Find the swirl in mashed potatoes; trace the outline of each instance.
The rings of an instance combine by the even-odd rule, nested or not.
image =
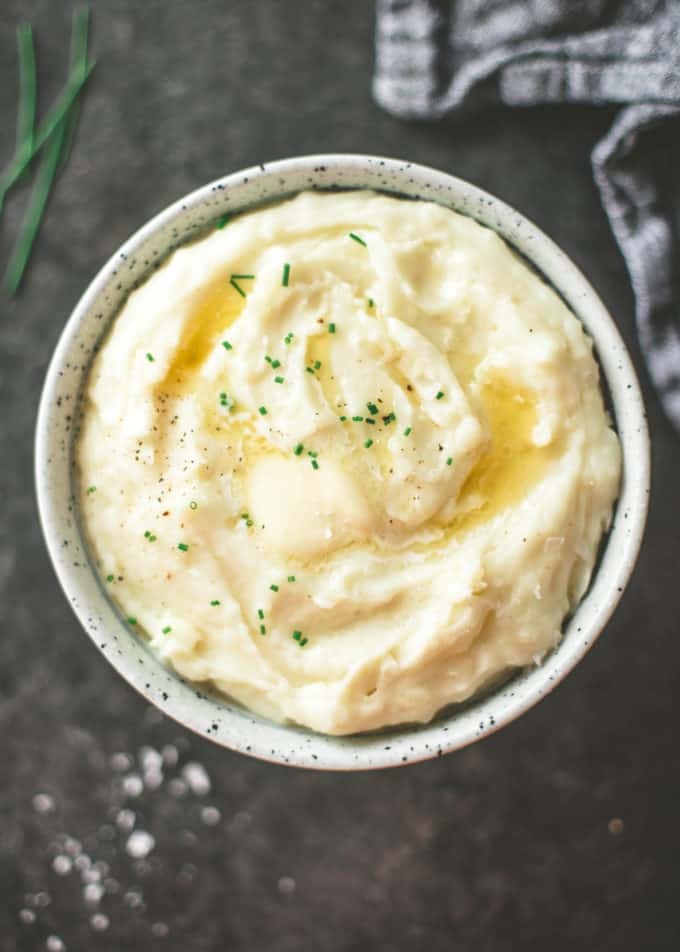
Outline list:
[[[585,592],[618,489],[621,450],[603,407],[591,342],[564,303],[493,231],[438,205],[363,192],[310,193],[242,215],[193,244],[181,248],[130,297],[117,317],[88,378],[78,450],[85,524],[95,557],[112,596],[165,661],[190,680],[209,683],[261,715],[331,734],[355,733],[403,722],[426,722],[449,703],[463,701],[515,668],[537,663],[559,641],[562,622]]]

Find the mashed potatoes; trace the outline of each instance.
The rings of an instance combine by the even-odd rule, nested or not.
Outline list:
[[[213,685],[255,711],[331,734],[355,733],[402,722],[426,722],[447,704],[463,701],[514,667],[536,664],[559,640],[562,621],[584,594],[616,494],[620,470],[620,447],[604,410],[590,341],[565,305],[493,232],[436,204],[355,193],[308,194],[241,216],[177,252],[126,302],[93,366],[87,387],[78,455],[85,525],[103,577],[127,618],[184,677]]]

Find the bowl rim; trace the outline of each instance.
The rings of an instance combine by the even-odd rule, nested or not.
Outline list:
[[[346,770],[384,768],[417,762],[457,750],[509,724],[549,693],[581,660],[613,614],[633,570],[644,534],[650,485],[650,445],[643,400],[633,364],[613,319],[581,271],[538,227],[500,199],[456,176],[423,165],[379,156],[333,153],[281,159],[229,174],[190,192],[155,215],[115,251],[89,284],[65,324],[49,364],[39,404],[35,438],[35,476],[39,517],[51,561],[63,590],[81,624],[115,669],[154,706],[191,730],[230,749],[276,763],[319,769]],[[81,331],[94,321],[96,307],[123,263],[178,221],[209,207],[208,221],[231,208],[244,211],[258,202],[237,200],[240,193],[266,181],[275,185],[267,200],[281,199],[305,188],[370,188],[430,200],[462,212],[497,231],[506,242],[521,252],[557,291],[589,332],[611,400],[622,450],[623,472],[619,498],[589,589],[564,628],[560,644],[539,666],[518,673],[506,684],[425,725],[401,726],[377,733],[339,737],[317,734],[304,728],[271,722],[203,693],[169,670],[162,660],[147,650],[165,676],[163,691],[149,684],[149,669],[140,658],[138,666],[125,657],[120,644],[134,638],[102,588],[99,574],[89,559],[77,517],[71,510],[74,504],[71,428],[54,415],[65,367],[83,384],[91,361],[72,370]],[[58,486],[52,475],[59,444],[68,470],[67,485]],[[68,532],[87,564],[65,555],[63,533]],[[284,184],[304,174],[311,184],[286,190]],[[110,325],[110,320],[96,325],[95,339],[101,340]],[[165,253],[173,249],[166,237]],[[373,184],[354,184],[363,178]]]

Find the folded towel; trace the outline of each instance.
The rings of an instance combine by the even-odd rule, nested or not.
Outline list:
[[[676,0],[440,0],[377,0],[376,65],[373,90],[376,101],[391,113],[405,117],[434,118],[499,101],[511,106],[553,103],[620,103],[624,105],[611,129],[592,153],[593,172],[610,224],[627,264],[635,295],[638,333],[649,371],[668,416],[680,434],[680,234],[680,3]]]

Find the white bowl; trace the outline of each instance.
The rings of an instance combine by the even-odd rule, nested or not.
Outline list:
[[[352,155],[324,155],[283,160],[235,173],[195,191],[155,217],[127,241],[92,281],[67,323],[49,367],[40,404],[36,436],[36,475],[39,509],[47,545],[60,583],[84,628],[115,669],[151,703],[192,730],[227,747],[265,759],[299,766],[335,769],[364,769],[399,765],[441,755],[469,744],[500,728],[533,706],[576,665],[602,630],[618,602],[636,561],[645,525],[649,487],[649,443],[643,403],[631,361],[619,333],[598,296],[572,262],[539,229],[501,201],[462,180],[431,169],[396,160]],[[192,237],[227,211],[243,210],[261,202],[278,199],[307,188],[367,188],[437,201],[494,229],[533,264],[564,298],[594,341],[623,450],[623,481],[614,519],[588,593],[566,624],[561,642],[539,667],[521,671],[497,690],[452,711],[425,726],[407,726],[373,734],[339,738],[319,735],[300,727],[272,723],[188,683],[161,662],[141,639],[131,633],[106,593],[90,559],[80,525],[73,462],[73,443],[77,430],[78,401],[93,354],[128,293],[179,243]]]

